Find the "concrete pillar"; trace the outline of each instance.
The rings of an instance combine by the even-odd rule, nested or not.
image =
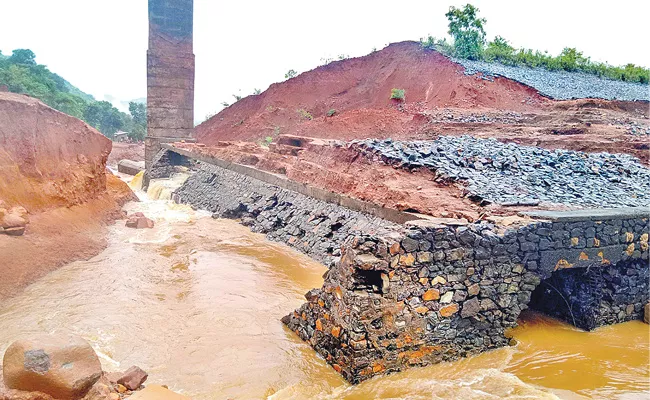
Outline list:
[[[182,140],[192,141],[194,122],[194,82],[195,60],[193,52],[193,0],[148,0],[149,12],[149,41],[147,55],[147,136],[145,140],[145,159],[147,168],[149,170],[153,156],[161,149],[160,144]]]

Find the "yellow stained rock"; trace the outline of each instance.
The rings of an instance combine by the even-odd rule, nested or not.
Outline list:
[[[334,337],[338,338],[339,336],[341,331],[341,327],[337,326],[334,326],[331,331],[331,333]]]
[[[400,264],[407,266],[413,266],[415,262],[415,258],[412,253],[408,253],[404,255],[401,255],[400,258]]]
[[[437,300],[440,298],[440,294],[439,290],[435,289],[429,289],[423,294],[422,298],[424,301],[428,301]]]
[[[459,311],[459,307],[457,303],[453,303],[448,305],[441,308],[440,311],[441,316],[446,317],[452,316],[453,315]]]

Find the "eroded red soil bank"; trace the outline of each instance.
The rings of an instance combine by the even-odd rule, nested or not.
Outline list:
[[[124,202],[134,199],[134,195],[124,183],[106,171],[106,161],[111,150],[111,141],[83,122],[54,110],[35,99],[10,93],[0,93],[0,199],[6,209],[20,205],[28,211],[30,221],[24,236],[14,237],[0,234],[0,267],[3,278],[0,282],[0,298],[13,294],[29,283],[53,269],[74,260],[88,258],[98,253],[104,247],[104,228],[107,223],[121,216],[120,208]]]

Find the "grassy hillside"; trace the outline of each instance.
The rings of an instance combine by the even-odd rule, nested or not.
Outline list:
[[[96,101],[92,96],[81,91],[59,75],[52,72],[44,65],[36,63],[34,53],[27,49],[17,49],[9,56],[3,55],[0,51],[0,86],[5,84],[11,92],[25,94],[39,99],[53,108],[80,119],[91,125],[110,138],[119,130],[128,131],[133,140],[142,140],[146,132],[146,107],[139,103],[131,103],[129,107],[131,115],[121,112],[106,101]]]

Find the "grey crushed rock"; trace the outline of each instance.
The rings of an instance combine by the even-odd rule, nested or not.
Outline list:
[[[553,99],[564,100],[586,98],[599,98],[609,100],[624,100],[628,101],[641,100],[650,100],[650,86],[645,84],[620,81],[601,78],[595,75],[582,72],[552,71],[541,68],[535,68],[515,66],[510,66],[493,62],[476,61],[454,58],[453,61],[462,65],[465,69],[465,75],[472,75],[479,73],[486,75],[488,79],[495,76],[505,77],[533,87],[542,94]]]
[[[634,207],[650,205],[650,170],[641,164],[637,158],[626,154],[590,153],[566,150],[548,150],[540,148],[500,142],[495,139],[481,139],[468,136],[455,137],[443,136],[435,140],[425,141],[401,141],[369,139],[351,142],[350,145],[369,156],[378,158],[384,162],[406,168],[430,168],[442,179],[464,182],[470,196],[479,200],[506,205],[535,205],[542,202],[582,207]]]

